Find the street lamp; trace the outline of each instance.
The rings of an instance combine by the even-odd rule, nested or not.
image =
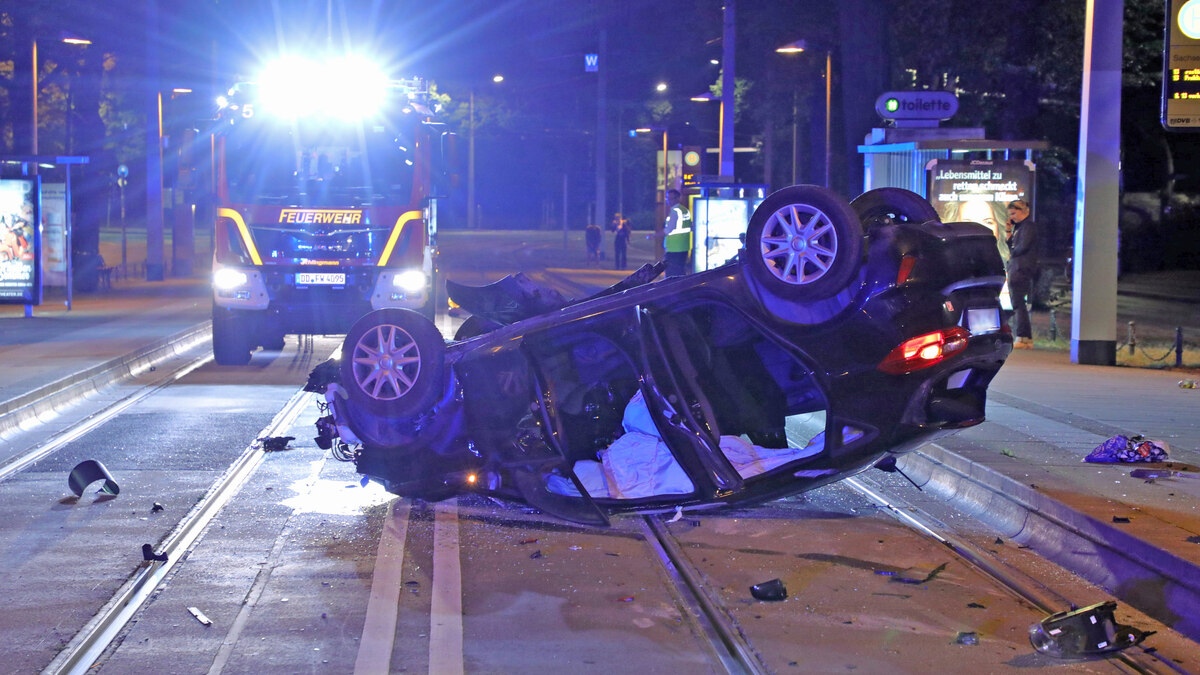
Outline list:
[[[475,183],[475,90],[473,86],[469,93],[468,156],[467,201],[467,226],[469,230],[478,227],[476,210]],[[496,73],[492,78],[493,83],[498,84],[504,82],[504,76]]]
[[[825,54],[824,76],[825,84],[825,104],[824,117],[825,127],[824,134],[825,146],[824,169],[824,183],[826,188],[830,187],[831,145],[831,49],[822,49]],[[803,39],[788,43],[774,50],[782,54],[790,54],[799,53],[816,48]],[[796,182],[795,169],[796,145],[798,144],[795,124],[793,130],[793,182]]]
[[[38,40],[36,36],[31,39],[31,51],[32,71],[31,75],[32,91],[31,101],[32,105],[31,154],[35,156],[39,153],[38,140],[38,105],[39,83]],[[56,41],[74,45],[87,45],[92,44],[90,40],[65,32],[60,34]]]

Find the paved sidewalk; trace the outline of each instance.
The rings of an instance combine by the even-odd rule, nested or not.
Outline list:
[[[71,378],[77,374],[162,344],[173,336],[202,326],[211,319],[211,292],[207,278],[198,277],[157,282],[124,281],[103,292],[76,294],[68,312],[63,297],[52,297],[32,310],[33,317],[25,317],[24,305],[0,305],[0,382],[0,416],[10,411],[11,402]]]

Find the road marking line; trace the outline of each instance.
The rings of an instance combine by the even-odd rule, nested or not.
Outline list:
[[[409,502],[405,500],[395,500],[390,508],[381,534],[364,625],[354,669],[355,675],[390,672],[390,662],[394,644],[398,616],[400,591],[402,586],[403,560],[410,508]]]
[[[434,526],[432,595],[430,613],[429,672],[441,675],[458,675],[464,673],[463,652],[462,590],[457,505],[456,499],[436,504]]]

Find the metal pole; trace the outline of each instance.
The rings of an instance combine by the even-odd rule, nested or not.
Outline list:
[[[719,156],[720,168],[720,176],[727,177],[734,177],[734,129],[735,107],[735,47],[736,33],[735,28],[736,0],[725,0],[723,21],[722,70],[722,85]]]
[[[832,76],[831,61],[831,50],[826,50],[825,77],[825,171],[825,187],[829,188],[831,184],[831,83]]]
[[[798,167],[799,145],[799,97],[798,90],[793,90],[793,97],[792,140],[791,167],[792,171],[791,184],[794,185],[799,184]]]
[[[32,95],[31,100],[32,104],[31,153],[34,156],[38,155],[39,150],[38,141],[38,50],[37,38],[32,38],[32,70],[31,74],[32,90]],[[36,173],[36,161],[34,164]]]
[[[72,308],[73,294],[73,256],[72,251],[73,245],[72,240],[73,236],[72,206],[71,192],[72,188],[71,173],[71,165],[67,164],[65,168],[65,216],[64,229],[66,269],[66,289],[67,293],[66,308],[69,312]]]
[[[473,229],[476,225],[475,202],[475,136],[474,89],[470,91],[469,106],[468,170],[467,199],[468,220],[467,225],[468,229]]]
[[[1183,366],[1183,335],[1181,326],[1177,326],[1175,332],[1175,350],[1176,356],[1175,363],[1175,367],[1180,368]]]

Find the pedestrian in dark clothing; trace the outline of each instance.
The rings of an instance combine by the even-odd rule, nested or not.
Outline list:
[[[599,264],[599,250],[602,234],[600,227],[592,222],[585,228],[585,240],[587,248],[587,258],[588,264]]]
[[[1033,349],[1031,326],[1027,302],[1038,273],[1037,264],[1037,230],[1035,222],[1030,217],[1030,208],[1028,203],[1023,200],[1017,200],[1008,204],[1007,239],[1010,255],[1007,267],[1009,290],[1014,312],[1015,326],[1015,335],[1014,347],[1020,349]]]
[[[631,232],[629,221],[617,213],[613,221],[617,223],[614,239],[614,269],[618,270],[622,270],[626,269],[627,261],[627,247]]]

